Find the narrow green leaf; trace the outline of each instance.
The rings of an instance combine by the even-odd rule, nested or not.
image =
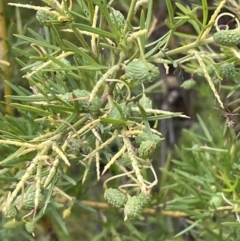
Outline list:
[[[173,237],[175,238],[180,236],[189,231],[199,224],[199,223],[203,221],[199,219],[200,220],[197,220],[186,228],[186,229],[183,230]]]
[[[56,207],[51,207],[50,212],[51,210],[52,216],[52,218],[53,216],[55,221],[56,219],[56,221],[59,225],[65,234],[68,235],[68,231],[66,226],[62,218],[59,214],[55,208]]]
[[[14,36],[16,36],[18,38],[28,41],[29,43],[33,43],[40,46],[45,47],[49,49],[58,50],[60,50],[60,48],[56,46],[52,45],[45,41],[43,41],[37,40],[33,38],[29,38],[29,37],[17,34],[14,34]]]
[[[86,20],[91,21],[92,17],[93,17],[93,13],[91,12],[86,4],[83,0],[77,0],[77,1],[79,5],[81,10],[82,10],[86,17],[85,19],[88,19]]]
[[[54,24],[51,24],[50,30],[52,38],[54,44],[57,45],[62,49],[63,49],[63,44],[62,39],[59,34],[59,30],[57,30]]]
[[[76,201],[74,202],[82,208],[88,211],[92,212],[96,212],[96,210],[91,207],[87,205],[83,202],[78,200],[74,200]]]
[[[146,28],[145,17],[143,9],[141,12],[140,21],[140,29],[142,30]],[[140,38],[141,48],[145,53],[145,47],[146,43],[147,35],[143,34],[145,35],[141,35]]]
[[[8,157],[1,161],[0,160],[0,165],[2,166],[11,161],[12,160],[17,159],[17,157],[27,148],[25,147],[20,147],[19,149],[12,154],[8,156]]]
[[[238,222],[222,222],[221,225],[228,226],[229,227],[233,227],[240,228],[240,223]]]
[[[74,11],[70,11],[71,14],[76,16],[80,18],[81,19],[86,20],[84,21],[88,21],[90,20],[81,14]]]
[[[122,120],[126,121],[126,119],[124,115],[123,111],[119,104],[115,101],[113,101],[114,104],[118,110],[121,116]]]
[[[190,12],[189,8],[185,7],[181,4],[177,2],[175,2],[176,6],[185,14],[188,14]]]
[[[110,28],[112,33],[115,33],[110,35],[112,35],[112,37],[108,36],[105,36],[105,37],[113,38],[117,39],[117,27],[112,21],[110,17],[108,5],[106,0],[93,0],[94,3],[99,6],[100,9],[102,14],[105,18],[106,19],[108,24]],[[104,36],[104,35],[99,34],[100,36]]]
[[[41,35],[37,33],[33,30],[29,28],[26,29],[37,39],[37,40],[45,42],[46,41]]]
[[[87,3],[88,1],[88,8],[87,8],[89,12],[89,18],[91,22],[92,23],[94,15],[94,5],[92,0],[88,0]]]
[[[100,70],[107,70],[110,68],[107,66],[103,66],[99,65],[95,66],[97,65],[87,65],[83,66],[77,66],[77,69],[84,70],[91,70],[95,71]]]
[[[9,81],[5,81],[5,83],[11,87],[17,94],[21,96],[25,96],[26,95],[25,92],[24,92],[17,86],[13,84]]]
[[[75,186],[76,185],[76,181],[69,176],[65,174],[62,173],[62,177],[65,179],[71,184]]]
[[[112,119],[104,117],[100,117],[100,120],[103,122],[115,125],[125,125],[126,123],[126,121],[122,120]]]
[[[174,24],[174,13],[172,4],[171,0],[166,0],[166,2],[168,13],[168,21],[170,24]]]
[[[1,130],[1,134],[6,136],[3,137],[6,137],[7,135],[8,139],[12,139],[11,138],[15,140],[22,141],[26,141],[18,135],[16,135],[7,131]]]
[[[146,29],[149,29],[151,27],[153,12],[153,0],[149,0],[148,2],[147,13],[146,21],[145,25]]]
[[[85,52],[83,51],[85,50],[78,47],[70,42],[66,40],[63,40],[63,41],[71,50],[72,51],[76,54],[80,55],[85,62],[86,60],[86,63],[96,66],[99,66],[99,64],[91,57]]]
[[[207,23],[208,19],[209,8],[208,10],[208,1],[206,0],[202,0],[202,4],[203,12],[202,10],[203,16],[203,20],[202,23],[204,27]]]
[[[204,185],[205,181],[205,179],[202,180],[200,177],[192,175],[187,172],[182,171],[177,169],[175,169],[175,172],[184,177],[187,179],[191,180],[202,185]]]
[[[33,55],[28,52],[20,48],[15,47],[11,48],[22,56],[24,56],[28,58]]]
[[[76,28],[77,26],[80,30],[85,31],[92,33],[97,34],[102,37],[106,37],[114,39],[117,39],[116,35],[110,32],[105,31],[98,28],[95,28],[87,25],[75,23],[73,24]]]
[[[5,97],[12,99],[12,100],[16,100],[26,102],[41,101],[46,101],[46,97],[42,95],[38,95],[24,96],[12,95],[8,95]],[[49,99],[48,97],[48,100],[52,100],[55,98],[51,95],[48,95]]]
[[[207,127],[204,122],[198,114],[197,115],[197,116],[199,123],[203,130],[205,135],[206,135],[207,138],[209,142],[212,142],[213,140],[211,135]]]
[[[195,190],[195,187],[190,185],[188,185],[190,184],[186,182],[181,180],[175,176],[176,180],[179,184],[180,185],[184,188],[186,189],[190,196],[191,193],[194,197],[199,197],[200,194],[199,194],[197,190]]]
[[[143,120],[146,130],[146,131],[148,135],[151,140],[151,141],[155,142],[154,141],[152,133],[151,128],[147,119],[147,115],[143,107],[138,103],[137,104],[137,105],[141,113]]]
[[[27,105],[20,104],[16,103],[12,103],[11,106],[24,111],[38,113],[39,115],[48,116],[51,114],[47,111],[43,111],[45,110],[39,108]]]
[[[66,119],[64,122],[66,123],[63,123],[56,129],[54,133],[57,134],[68,128],[72,130],[70,126],[73,121],[75,121],[75,123],[77,119],[76,119],[78,115],[78,112],[74,112],[67,118]],[[70,124],[65,124],[68,123]]]
[[[9,182],[18,182],[19,181],[18,178],[12,177],[0,176],[0,180],[2,181]]]

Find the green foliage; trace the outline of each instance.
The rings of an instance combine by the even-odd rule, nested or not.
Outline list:
[[[28,9],[36,12],[36,25],[14,35],[16,42],[14,47],[24,80],[29,84],[20,86],[12,82],[7,83],[16,94],[7,97],[14,102],[10,105],[17,110],[17,116],[0,115],[0,149],[2,154],[0,158],[0,180],[2,187],[0,198],[3,214],[7,219],[0,234],[3,240],[10,240],[12,234],[5,230],[17,230],[25,240],[33,240],[32,235],[38,232],[38,224],[45,214],[53,218],[54,228],[62,239],[71,240],[71,229],[81,230],[83,240],[187,240],[190,235],[196,240],[238,240],[240,236],[238,231],[239,219],[238,211],[239,197],[239,143],[236,124],[232,113],[226,114],[226,102],[235,113],[239,110],[239,85],[235,84],[239,73],[239,55],[236,47],[239,43],[239,28],[232,30],[220,30],[218,26],[219,16],[224,16],[225,0],[212,7],[214,11],[209,20],[209,4],[205,0],[198,6],[166,1],[167,16],[164,22],[154,25],[154,7],[158,1],[149,0],[117,1],[96,0],[58,1],[44,0],[45,6],[41,7],[22,3],[9,5]],[[179,143],[168,157],[159,175],[159,158],[154,155],[162,146],[165,133],[160,133],[157,127],[172,117],[189,118],[185,114],[156,109],[150,92],[157,90],[164,94],[165,72],[167,75],[170,66],[190,74],[191,78],[180,85],[187,90],[194,88],[201,100],[196,115],[197,123],[193,123],[188,130],[183,130]],[[184,223],[184,228],[175,229],[173,217]],[[218,111],[214,112],[215,108],[223,111],[226,122],[222,121]],[[95,218],[102,229],[96,234]],[[117,208],[104,210],[108,207],[107,203]],[[165,33],[156,32],[164,26]],[[217,31],[211,37],[213,25]],[[149,226],[159,227],[150,232]],[[71,214],[73,221],[65,220]],[[100,183],[103,179],[105,192]],[[103,210],[96,212],[95,206]]]

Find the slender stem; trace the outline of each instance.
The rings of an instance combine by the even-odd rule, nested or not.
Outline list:
[[[132,19],[134,14],[134,10],[136,6],[136,4],[138,0],[132,0],[131,3],[128,13],[127,20],[124,27],[123,33],[125,34],[127,31],[128,27],[128,23],[130,23]]]
[[[0,0],[0,61],[1,59],[0,66],[1,70],[2,68],[2,73],[4,81],[4,94],[5,96],[12,95],[12,90],[8,84],[6,83],[10,81],[10,70],[9,66],[10,66],[9,62],[8,51],[8,45],[6,44],[7,36],[6,26],[4,10],[3,3],[4,0]],[[9,97],[5,97],[6,107],[6,113],[13,116],[14,115],[14,111],[12,107],[10,106],[11,102],[11,100]]]
[[[211,30],[211,25],[212,27],[214,23],[214,22],[221,10],[224,6],[226,2],[226,0],[224,0],[220,2],[214,13],[209,21],[208,26],[209,24],[210,28],[209,26],[202,35],[203,36],[200,36],[198,40],[197,41],[197,42],[205,39]]]
[[[199,45],[204,45],[209,44],[214,42],[213,39],[213,37],[210,37],[210,38],[199,41],[196,41],[192,43],[185,45],[175,49],[167,51],[168,52],[163,52],[161,51],[157,54],[148,59],[150,60],[148,61],[152,61],[154,62],[158,60],[158,58],[163,58],[167,56],[175,55],[180,53],[183,54],[195,48],[201,46]]]

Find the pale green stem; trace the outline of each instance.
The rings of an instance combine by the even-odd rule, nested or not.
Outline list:
[[[36,156],[32,161],[28,168],[27,169],[25,173],[21,178],[21,179],[17,184],[14,190],[11,194],[8,200],[6,210],[16,197],[19,191],[25,184],[28,179],[32,174],[39,162],[39,157],[46,154],[51,147],[52,143],[51,141],[48,141],[48,143],[45,143],[44,147]]]
[[[35,196],[34,205],[34,209],[33,220],[35,217],[38,206],[39,202],[39,198],[41,191],[41,177],[42,165],[42,161],[39,161],[37,167],[37,171],[35,179],[36,179],[36,189]]]
[[[111,166],[112,165],[113,165],[115,161],[123,155],[126,150],[126,146],[124,144],[123,147],[115,154],[104,168],[103,172],[102,173],[103,176],[104,174]]]
[[[140,185],[141,190],[143,193],[147,193],[147,188],[144,182],[143,176],[141,174],[140,170],[138,166],[138,162],[136,158],[135,159],[135,154],[133,149],[132,144],[130,140],[126,134],[125,133],[126,132],[122,131],[122,136],[124,143],[124,144],[127,148],[128,154],[129,154],[129,158],[131,161],[132,166],[138,181],[139,187]]]
[[[99,151],[107,146],[111,143],[117,138],[118,134],[118,130],[115,130],[111,138],[110,138],[106,141],[103,143],[93,151],[89,154],[83,159],[83,162],[90,158],[92,156]]]
[[[210,87],[214,94],[214,95],[216,98],[221,108],[224,109],[224,106],[220,98],[219,94],[218,94],[212,81],[210,76],[202,59],[196,51],[194,52],[197,60],[198,60],[200,67],[202,67],[204,75],[207,80]]]

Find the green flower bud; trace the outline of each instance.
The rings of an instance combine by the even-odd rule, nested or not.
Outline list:
[[[47,26],[48,25],[48,21],[53,20],[57,20],[57,16],[54,14],[49,13],[51,12],[40,10],[38,10],[36,14],[36,18],[42,26],[43,25]],[[51,8],[47,7],[45,7],[45,9],[51,11]]]
[[[219,74],[223,79],[232,80],[236,77],[236,70],[234,64],[226,62],[224,63],[222,63],[219,67]]]
[[[240,43],[240,34],[239,30],[223,30],[216,32],[213,36],[213,38],[214,42],[224,46],[235,46]]]
[[[121,157],[121,162],[122,160],[123,165],[129,168],[132,168],[132,163],[129,157],[128,153],[124,153]]]
[[[7,211],[2,213],[4,214],[4,215],[7,219],[11,219],[16,217],[17,215],[17,211],[15,206],[14,205],[10,205]]]
[[[149,140],[145,141],[144,141],[140,144],[139,151],[139,157],[145,159],[145,158],[149,158],[154,152],[156,148],[156,144],[153,142]]]
[[[68,140],[68,152],[72,154],[76,155],[80,153],[83,142],[77,138],[72,138],[74,139]]]
[[[26,210],[30,210],[34,208],[35,206],[35,192],[28,192],[24,193],[23,198],[22,199],[22,195],[20,195],[16,198],[15,203],[16,206],[18,206],[22,204],[22,208]],[[39,209],[43,207],[45,203],[45,199],[44,195],[40,193],[39,195],[38,206]]]
[[[132,80],[133,87],[147,82],[152,82],[158,79],[158,78],[160,74],[159,68],[154,65],[150,63],[148,63],[142,60],[138,60],[136,61],[130,62],[126,67],[125,71],[127,76]]]
[[[142,207],[145,207],[150,201],[150,196],[146,196],[144,193],[140,193],[137,197],[138,197],[140,204],[141,202]]]
[[[141,213],[143,209],[143,206],[141,200],[136,196],[132,196],[134,197],[129,197],[125,205],[124,209],[125,221],[128,218],[134,218],[138,217]]]
[[[117,189],[109,188],[110,189],[106,189],[104,195],[105,200],[111,205],[117,208],[119,208],[123,207],[126,202],[127,202],[127,198],[122,192]]]

